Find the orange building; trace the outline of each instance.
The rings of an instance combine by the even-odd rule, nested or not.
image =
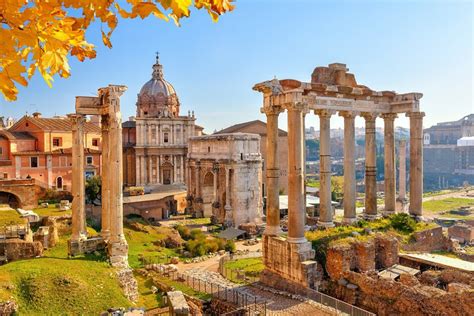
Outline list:
[[[8,129],[0,129],[0,179],[21,179],[32,178],[40,185],[47,188],[69,191],[71,187],[72,159],[72,125],[70,120],[66,117],[42,118],[40,113],[33,113],[33,116],[25,115]],[[84,131],[85,157],[85,176],[100,175],[101,145],[101,133],[99,125],[91,122],[86,122]]]

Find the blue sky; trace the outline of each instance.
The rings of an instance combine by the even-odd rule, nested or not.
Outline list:
[[[51,90],[37,73],[27,88],[21,88],[17,102],[8,102],[0,97],[0,115],[19,117],[28,112],[41,111],[46,117],[74,112],[74,96],[79,95],[93,95],[99,87],[112,83],[128,85],[128,90],[122,98],[122,109],[124,118],[135,114],[136,95],[143,84],[150,79],[155,50],[159,51],[166,79],[174,85],[182,105],[182,114],[194,109],[199,123],[208,133],[243,121],[265,118],[259,112],[262,96],[251,89],[255,83],[273,78],[292,78],[309,82],[313,68],[335,62],[346,63],[351,72],[355,73],[357,81],[376,90],[394,90],[398,92],[422,92],[424,96],[420,104],[426,113],[425,128],[440,121],[455,120],[474,111],[473,98],[473,5],[471,1],[334,1],[241,0],[236,2],[236,9],[215,23],[203,12],[193,11],[190,19],[183,21],[181,27],[152,18],[145,20],[121,20],[112,37],[114,48],[108,49],[101,44],[99,26],[93,27],[89,32],[89,40],[97,45],[97,59],[84,62],[72,61],[72,76],[67,79],[56,78]],[[311,113],[307,120],[307,126],[316,125],[318,120]],[[342,126],[342,119],[336,118],[331,121],[333,127]],[[407,119],[397,119],[397,125],[407,126]],[[279,123],[285,128],[286,120],[282,117]]]

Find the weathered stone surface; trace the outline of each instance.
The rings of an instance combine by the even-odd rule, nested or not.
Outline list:
[[[474,310],[474,291],[455,292],[450,293],[440,289],[429,286],[417,285],[412,284],[408,285],[391,280],[373,278],[363,274],[352,272],[345,272],[344,277],[350,282],[358,286],[356,304],[358,306],[376,313],[380,315],[467,315],[466,311]],[[334,293],[347,302],[353,301],[353,297],[347,297],[340,294],[346,292],[338,290]]]
[[[35,241],[31,242],[18,239],[8,239],[0,242],[0,254],[4,254],[8,261],[12,261],[22,259],[34,258],[42,255],[43,251],[43,247],[40,241]]]
[[[406,251],[411,251],[430,252],[438,250],[450,250],[451,244],[448,238],[443,235],[442,227],[434,227],[436,228],[429,229],[422,231],[413,233],[414,242],[410,242],[409,244],[402,244],[402,249]]]
[[[0,302],[0,315],[5,316],[7,316],[16,315],[18,311],[18,305],[13,301],[7,301],[5,302]]]
[[[393,236],[386,234],[380,234],[380,233],[375,236],[376,266],[378,269],[391,267],[399,262],[398,254],[399,250],[399,242],[397,238]]]
[[[170,315],[183,316],[187,316],[190,312],[190,308],[182,292],[180,291],[169,291],[171,292],[167,292],[168,300],[169,298],[169,303]]]
[[[474,227],[466,224],[457,224],[448,228],[448,234],[449,238],[453,238],[457,240],[461,243],[469,243],[474,240]]]
[[[258,226],[254,223],[241,223],[238,228],[245,231],[250,235],[257,235],[258,233]]]
[[[131,269],[121,269],[116,272],[118,273],[117,274],[118,280],[123,291],[125,295],[129,300],[133,302],[137,302],[138,300],[138,284],[136,280],[133,275],[133,270]]]
[[[374,241],[375,240],[371,239],[367,241],[359,242],[354,243],[355,267],[359,272],[366,272],[370,271],[375,270],[375,246]]]
[[[344,271],[348,271],[352,270],[355,266],[354,255],[351,244],[341,244],[329,247],[326,257],[326,270],[329,276],[333,280],[337,280],[341,278]]]
[[[416,277],[412,275],[404,273],[399,275],[401,276],[400,277],[399,282],[407,286],[409,286],[411,287],[419,285],[420,283]]]
[[[83,240],[68,240],[68,252],[70,256],[75,256],[81,254],[94,253],[92,252],[98,251],[105,250],[106,246],[106,242],[100,237],[96,237]]]

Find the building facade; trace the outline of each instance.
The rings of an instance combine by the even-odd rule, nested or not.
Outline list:
[[[217,134],[191,138],[189,143],[188,164],[188,200],[189,204],[188,211],[198,217],[211,217],[214,222],[236,227],[246,223],[260,224],[263,212],[262,195],[261,191],[262,185],[262,157],[260,153],[260,136],[255,134],[241,133],[233,133],[231,134]]]
[[[466,181],[469,183],[474,183],[474,114],[470,114],[465,116],[459,120],[450,122],[442,122],[424,130],[423,142],[424,144],[424,163],[425,183],[426,189],[441,189],[453,186],[462,186]]]
[[[259,120],[255,120],[234,125],[214,133],[215,135],[233,133],[249,133],[258,134],[260,137],[260,149],[263,160],[263,173],[262,194],[266,196],[266,164],[267,150],[266,146],[267,136],[267,130],[266,123]],[[280,179],[279,184],[279,192],[283,194],[288,194],[288,160],[286,159],[288,152],[288,133],[280,128],[278,131],[278,156],[283,157],[282,159],[279,159],[279,175]]]
[[[163,68],[157,57],[153,67],[152,78],[144,84],[139,93],[136,104],[137,108],[136,117],[123,124],[124,168],[124,185],[151,186],[177,184],[184,184],[186,180],[185,172],[188,138],[202,134],[202,128],[195,124],[196,119],[192,111],[183,116],[180,115],[180,102],[174,87],[164,79]]]
[[[32,178],[38,184],[46,188],[69,191],[71,187],[72,173],[72,129],[70,119],[61,117],[42,118],[40,113],[33,113],[33,116],[25,115],[8,129],[0,129],[0,179],[23,179]],[[101,143],[100,126],[91,122],[85,122],[84,142],[85,176],[100,175]]]

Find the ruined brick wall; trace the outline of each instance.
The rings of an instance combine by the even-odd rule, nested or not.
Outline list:
[[[430,229],[413,233],[414,241],[407,244],[402,244],[402,249],[406,251],[411,251],[430,252],[440,250],[451,250],[451,244],[449,240],[443,233],[442,227],[437,227]]]
[[[366,240],[358,240],[355,238],[348,238],[342,241],[333,243],[329,246],[326,257],[326,270],[329,276],[332,280],[336,280],[340,279],[345,271],[350,271],[367,272],[382,268],[386,268],[398,263],[398,248],[399,242],[395,237],[388,235],[378,234]]]
[[[43,251],[43,247],[40,241],[35,241],[31,242],[18,239],[8,239],[0,242],[0,254],[4,254],[6,256],[8,261],[13,261],[21,259],[25,259],[34,258],[42,255]]]
[[[331,288],[331,293],[339,298],[382,316],[389,315],[468,315],[468,311],[474,310],[474,291],[465,289],[469,287],[458,287],[455,291],[450,292],[434,287],[420,284],[416,278],[410,276],[403,282],[398,282],[391,280],[381,279],[363,274],[348,271],[344,273],[344,277],[351,286],[352,290],[341,284],[334,282]]]
[[[454,238],[458,240],[462,243],[466,242],[468,243],[474,240],[474,227],[468,225],[462,224],[457,224],[448,228],[448,235],[450,238]]]

